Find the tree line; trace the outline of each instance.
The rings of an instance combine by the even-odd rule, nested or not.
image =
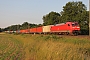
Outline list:
[[[16,25],[12,25],[7,27],[2,30],[4,31],[13,31],[25,29],[32,28],[40,26],[43,26],[40,24],[34,24],[26,22],[24,22],[24,23],[20,25],[21,24]]]
[[[12,30],[15,31],[20,29],[24,29],[36,27],[40,26],[51,25],[62,23],[64,23],[68,21],[77,22],[78,22],[81,28],[81,34],[88,34],[89,32],[89,11],[87,11],[87,7],[85,6],[86,5],[81,2],[83,1],[75,1],[77,2],[71,1],[73,2],[69,2],[65,4],[67,5],[63,6],[63,10],[62,11],[58,13],[59,12],[51,11],[51,12],[47,14],[42,17],[43,21],[43,24],[34,24],[26,22],[25,22],[21,25],[12,25],[7,27],[3,29],[4,31],[8,30]]]
[[[43,23],[44,21],[43,25],[55,24],[64,23],[68,21],[77,22],[78,22],[81,28],[81,34],[89,34],[89,11],[87,11],[87,9],[85,5],[86,4],[84,4],[80,1],[76,2],[72,1],[74,2],[69,2],[65,4],[67,5],[63,6],[63,11],[60,12],[60,13],[52,11],[50,13],[43,16]]]

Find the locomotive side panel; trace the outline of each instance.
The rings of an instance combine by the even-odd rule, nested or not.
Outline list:
[[[67,27],[70,27],[66,24],[63,24],[61,25],[52,26],[51,28],[51,32],[70,32],[70,29]]]

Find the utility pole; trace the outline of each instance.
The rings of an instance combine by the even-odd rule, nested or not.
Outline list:
[[[90,0],[89,1],[89,37],[90,35]]]
[[[30,33],[30,26],[28,22],[28,33]]]
[[[19,23],[17,26],[17,33],[19,33]]]

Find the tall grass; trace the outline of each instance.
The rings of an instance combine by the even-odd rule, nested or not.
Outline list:
[[[90,56],[90,40],[89,40],[85,38],[81,39],[82,38],[76,38],[68,37],[70,38],[62,36],[50,35],[29,35],[25,34],[27,35],[20,35],[19,38],[21,36],[23,40],[25,45],[27,48],[26,48],[28,51],[27,55],[30,55],[27,57],[25,57],[29,59],[27,60],[89,60]]]
[[[20,56],[22,56],[22,54],[24,59],[25,57],[25,60],[89,60],[90,58],[90,40],[86,38],[72,37],[61,36],[51,35],[39,35],[35,34],[37,35],[27,34],[20,34],[16,35],[10,34],[7,36],[7,40],[8,38],[11,42],[12,43],[14,43],[11,45],[15,46],[16,50],[17,49],[21,48],[19,49],[24,49],[24,51],[23,50],[22,51],[20,50],[17,51],[16,54],[20,53]],[[16,56],[17,55],[12,55],[12,59],[14,59]],[[9,47],[9,45],[7,46],[0,49],[4,49],[8,47]],[[13,49],[11,49],[13,53],[14,49],[12,46]],[[5,38],[1,38],[3,39],[6,41],[8,41],[4,39]],[[24,55],[23,54],[23,52],[25,52],[25,55]],[[20,58],[18,58],[18,60],[22,59]],[[9,56],[8,54],[5,56]],[[2,37],[1,35],[0,37]],[[2,42],[1,40],[0,42]],[[17,46],[19,47],[16,47]]]
[[[6,34],[8,35],[0,35],[1,39],[0,37],[0,60],[24,60],[24,58],[23,58],[24,56],[24,52],[22,43],[18,40],[12,37],[13,36]]]

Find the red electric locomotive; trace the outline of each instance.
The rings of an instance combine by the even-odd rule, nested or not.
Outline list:
[[[53,33],[66,34],[71,34],[78,35],[79,31],[80,31],[80,27],[78,23],[76,22],[65,22],[67,23],[57,24],[51,27],[51,32]]]

